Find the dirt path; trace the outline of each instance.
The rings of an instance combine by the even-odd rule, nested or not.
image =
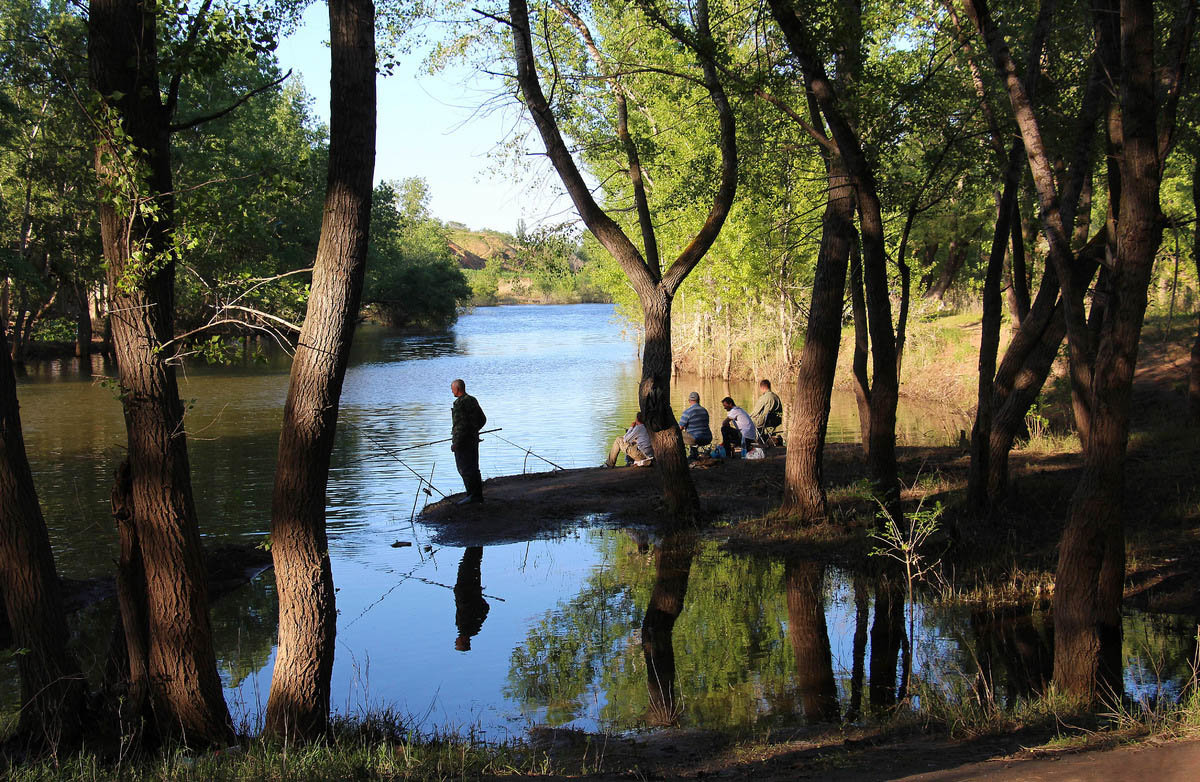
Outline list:
[[[1200,740],[1191,740],[1152,745],[1140,745],[1103,751],[1066,754],[1031,759],[999,758],[937,771],[901,777],[905,782],[950,782],[958,780],[983,780],[994,782],[1192,782],[1200,778]]]

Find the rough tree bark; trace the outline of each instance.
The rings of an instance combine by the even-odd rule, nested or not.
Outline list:
[[[672,636],[675,623],[682,611],[686,594],[691,565],[696,549],[696,539],[688,533],[676,533],[663,538],[656,550],[656,577],[641,629],[641,642],[646,668],[649,699],[648,723],[656,725],[673,725],[680,715],[676,695],[675,656]]]
[[[864,278],[873,371],[870,393],[870,427],[868,461],[876,491],[893,515],[899,515],[899,488],[895,448],[895,433],[898,386],[895,333],[892,325],[882,213],[873,169],[863,152],[858,135],[842,110],[838,93],[825,71],[824,64],[816,57],[806,29],[790,0],[770,0],[772,15],[783,32],[790,52],[796,59],[819,106],[855,187],[861,234]],[[846,12],[853,13],[857,7],[852,0]]]
[[[644,248],[640,252],[621,228],[595,201],[561,134],[553,110],[541,89],[526,0],[510,0],[508,23],[513,36],[518,86],[552,163],[586,226],[625,271],[643,308],[645,344],[638,401],[652,435],[655,467],[661,482],[668,511],[675,520],[693,517],[699,512],[699,499],[687,468],[682,438],[670,403],[671,355],[671,305],[678,287],[712,245],[724,223],[735,194],[737,181],[737,147],[733,113],[717,74],[706,1],[701,0],[697,7],[695,31],[685,31],[666,19],[655,20],[697,56],[703,72],[703,81],[718,115],[721,164],[718,188],[707,218],[692,240],[666,270],[662,270],[636,146],[628,132],[626,101],[619,85],[612,91],[618,114],[617,136],[627,156]]]
[[[193,744],[227,741],[232,732],[212,644],[206,578],[191,483],[183,416],[174,369],[165,363],[160,348],[173,337],[174,273],[172,172],[170,162],[170,111],[162,102],[158,73],[155,5],[134,0],[91,0],[88,16],[91,83],[126,135],[120,143],[102,121],[95,163],[102,190],[117,194],[102,201],[100,211],[101,234],[107,269],[113,344],[126,423],[131,483],[131,519],[144,562],[149,624],[148,667],[155,726],[159,735],[176,735]]]
[[[80,739],[83,725],[86,686],[78,664],[67,648],[68,634],[49,536],[38,501],[21,428],[15,378],[5,336],[4,324],[0,324],[0,593],[15,647],[26,651],[16,657],[20,686],[20,711],[16,741],[36,752],[67,750]]]
[[[812,723],[840,721],[840,712],[825,614],[823,582],[824,566],[816,562],[790,558],[785,563],[785,589],[788,611],[788,634],[796,664],[796,684],[806,722]]]
[[[305,320],[293,362],[278,451],[272,507],[271,538],[279,604],[279,642],[264,727],[270,736],[309,739],[327,729],[336,626],[335,596],[325,527],[326,491],[342,386],[361,298],[367,251],[375,154],[376,116],[374,5],[371,0],[330,0],[331,87],[329,159],[325,207]]]
[[[1054,682],[1060,690],[1093,700],[1107,686],[1120,687],[1121,603],[1124,581],[1124,478],[1132,381],[1147,301],[1147,289],[1162,231],[1159,197],[1161,175],[1154,56],[1154,8],[1151,0],[1120,0],[1121,67],[1119,73],[1121,122],[1123,148],[1120,162],[1122,191],[1117,219],[1117,253],[1112,271],[1111,291],[1098,348],[1091,391],[1092,427],[1081,478],[1071,501],[1059,553],[1054,596],[1055,637]]]
[[[841,325],[848,260],[855,236],[853,223],[854,207],[853,187],[840,159],[835,157],[828,162],[828,191],[820,251],[818,256],[812,292],[807,333],[797,373],[794,412],[790,417],[782,512],[803,521],[814,520],[825,516],[827,499],[823,482],[823,453],[830,410],[832,390],[841,336]]]

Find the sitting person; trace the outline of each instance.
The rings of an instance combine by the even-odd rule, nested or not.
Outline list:
[[[642,461],[653,457],[650,435],[644,423],[643,414],[639,411],[631,425],[623,436],[616,438],[611,448],[605,463],[605,467],[615,467],[618,456],[623,453],[627,459],[627,463]]]
[[[754,423],[744,409],[735,405],[733,399],[726,396],[721,402],[723,407],[727,412],[727,418],[722,427],[722,433],[723,445],[727,454],[732,454],[734,447],[740,444],[747,450],[757,438],[757,433]]]
[[[779,434],[782,426],[783,407],[780,398],[771,389],[770,380],[762,379],[759,385],[760,395],[750,415],[752,421],[758,433],[766,441],[772,444]]]
[[[713,439],[710,424],[708,411],[700,405],[700,398],[698,393],[693,391],[688,396],[688,405],[683,412],[679,420],[679,424],[684,444],[689,447],[693,456],[696,454],[697,447],[710,444]]]

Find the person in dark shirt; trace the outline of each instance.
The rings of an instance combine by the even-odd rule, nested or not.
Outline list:
[[[464,482],[466,496],[458,501],[458,504],[483,502],[482,480],[479,468],[479,433],[486,423],[486,416],[475,398],[465,392],[465,382],[461,379],[456,379],[451,384],[451,392],[456,398],[452,408],[452,451],[454,452],[457,469]]]

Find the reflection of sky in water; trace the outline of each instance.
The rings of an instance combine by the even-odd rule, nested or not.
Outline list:
[[[449,436],[452,379],[462,376],[501,435],[566,467],[596,465],[635,412],[638,365],[632,344],[620,340],[609,305],[481,308],[461,318],[452,334],[399,337],[371,327],[360,330],[345,384],[328,491],[329,536],[340,617],[332,702],[341,713],[391,705],[431,727],[482,727],[490,739],[523,732],[531,721],[623,729],[636,726],[647,689],[638,636],[655,566],[620,532],[582,531],[557,539],[484,548],[481,585],[491,608],[469,652],[455,651],[455,584],[462,549],[422,550],[431,533],[409,519],[425,500],[416,478],[388,450],[447,494],[462,490],[447,443],[395,453],[411,445]],[[710,548],[696,558],[685,609],[676,627],[676,651],[685,723],[709,726],[793,718],[794,665],[787,639],[787,612],[778,563],[737,561]],[[19,388],[25,435],[61,572],[76,577],[109,573],[116,553],[107,495],[125,442],[121,411],[112,389],[56,362],[35,366]],[[190,369],[181,379],[181,396],[193,403],[187,418],[196,500],[204,536],[213,541],[254,540],[266,534],[287,367],[277,360],[261,365]],[[266,700],[273,658],[274,582],[269,572],[213,607],[214,630],[231,709],[250,723]],[[917,675],[973,670],[963,642],[971,635],[966,616],[917,608]],[[831,570],[825,581],[825,610],[837,687],[844,705],[850,696],[856,609],[852,586],[845,575]],[[719,398],[729,395],[746,408],[753,404],[753,384],[680,377],[672,386],[677,414],[688,391],[697,390],[718,424]],[[960,422],[906,405],[899,418],[902,441],[943,443],[954,438]],[[517,448],[485,435],[480,460],[484,477],[550,468]],[[830,425],[830,441],[858,441],[858,425],[852,395],[836,394]],[[79,631],[101,649],[111,627],[112,608],[99,607],[80,617]],[[10,703],[16,687],[10,665],[0,693]],[[572,639],[586,638],[591,651],[571,647]],[[580,664],[587,668],[577,676],[559,667]],[[412,541],[413,547],[391,549],[394,540]],[[95,374],[113,371],[96,360]]]

